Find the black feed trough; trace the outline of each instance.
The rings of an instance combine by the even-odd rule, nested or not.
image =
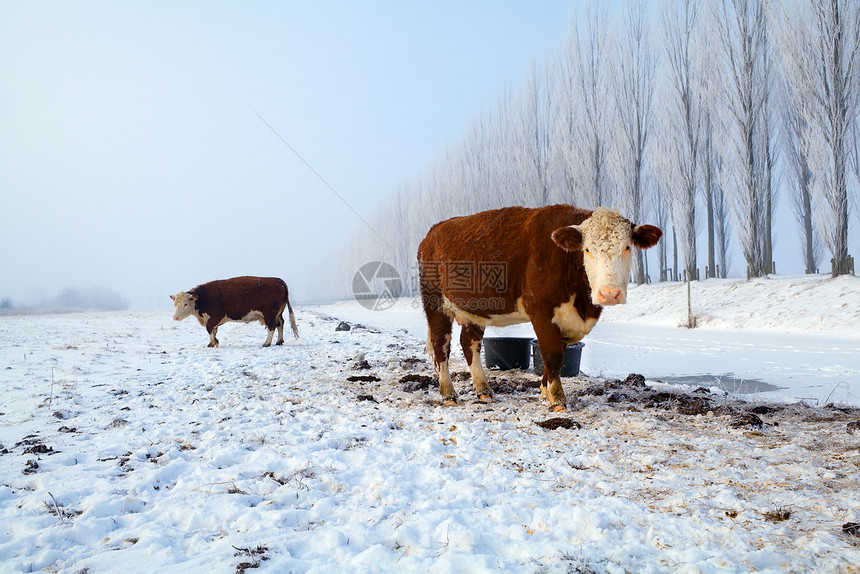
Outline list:
[[[492,370],[508,370],[517,369],[524,370],[528,369],[530,362],[530,339],[517,337],[490,337],[483,339],[484,358],[486,367]]]
[[[563,363],[561,372],[561,376],[566,377],[573,377],[578,375],[580,367],[582,349],[585,343],[579,342],[574,344],[568,344],[565,349]],[[538,345],[537,338],[530,341],[534,367],[534,372],[539,375],[543,375],[544,366]]]

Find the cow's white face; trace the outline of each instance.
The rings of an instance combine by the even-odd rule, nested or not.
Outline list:
[[[582,224],[558,229],[552,235],[553,240],[561,247],[569,251],[582,250],[584,266],[591,289],[591,301],[597,305],[606,306],[626,303],[626,291],[632,263],[632,251],[634,247],[644,249],[654,246],[662,235],[662,231],[656,227],[648,225],[635,225],[619,215],[618,211],[599,208]]]
[[[197,298],[197,294],[191,294],[184,292],[179,292],[178,294],[169,296],[174,301],[175,311],[173,319],[177,321],[181,321],[193,314],[195,314],[195,303]]]

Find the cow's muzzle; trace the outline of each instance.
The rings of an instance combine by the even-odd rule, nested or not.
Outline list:
[[[608,287],[604,287],[597,290],[593,295],[594,303],[603,306],[608,306],[625,303],[626,299],[625,294],[623,289]]]

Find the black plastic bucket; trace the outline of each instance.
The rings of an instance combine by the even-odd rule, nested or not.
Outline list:
[[[578,375],[580,367],[582,349],[585,343],[579,342],[574,344],[569,344],[565,347],[561,376],[566,377],[573,377]],[[539,375],[543,376],[544,367],[537,340],[533,338],[530,343],[534,367],[534,372]]]
[[[527,370],[530,363],[530,339],[514,337],[492,337],[483,339],[483,344],[485,364],[488,369],[507,370],[516,369]]]

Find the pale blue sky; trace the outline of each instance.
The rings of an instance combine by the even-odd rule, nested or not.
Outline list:
[[[539,62],[560,45],[569,23],[570,1],[464,1],[138,2],[24,2],[1,0],[0,5],[0,263],[0,295],[24,304],[55,295],[62,287],[107,287],[119,291],[136,307],[170,306],[167,295],[208,280],[242,274],[281,275],[300,299],[313,296],[302,291],[316,261],[330,255],[361,223],[272,133],[254,113],[255,109],[365,218],[400,183],[418,176],[447,145],[458,141],[469,119],[493,101],[506,82],[519,86],[533,57]]]

